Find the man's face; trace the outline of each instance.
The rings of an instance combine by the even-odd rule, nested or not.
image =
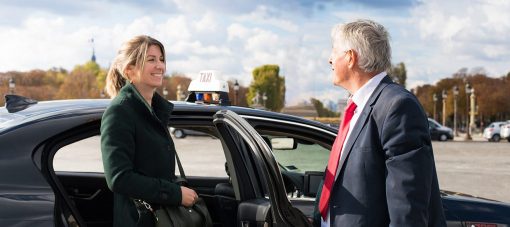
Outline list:
[[[338,43],[334,43],[331,54],[329,60],[329,64],[330,62],[333,72],[333,84],[337,86],[342,86],[347,81],[349,76],[348,73],[349,55],[347,54],[349,50],[343,45]]]

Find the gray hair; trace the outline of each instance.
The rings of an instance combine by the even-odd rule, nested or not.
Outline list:
[[[355,51],[359,60],[358,65],[364,72],[380,72],[388,70],[391,66],[391,48],[389,42],[390,37],[388,32],[382,25],[367,19],[362,19],[344,24],[339,24],[333,27],[331,34],[333,45],[334,48],[339,44],[343,44],[348,48],[347,50],[351,49]]]
[[[122,87],[126,84],[126,80],[131,79],[126,76],[124,72],[128,65],[132,65],[142,70],[144,67],[148,49],[150,45],[155,45],[159,47],[161,51],[163,56],[165,56],[165,50],[163,44],[157,40],[149,36],[144,35],[140,35],[134,37],[126,42],[122,46],[109,69],[106,80],[106,90],[108,95],[112,98],[116,96]]]

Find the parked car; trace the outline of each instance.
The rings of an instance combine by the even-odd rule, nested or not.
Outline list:
[[[173,102],[174,108],[171,114],[169,127],[187,129],[202,128],[205,133],[217,138],[218,146],[204,148],[210,153],[205,161],[199,157],[190,157],[193,163],[203,163],[202,173],[188,172],[185,156],[181,158],[187,177],[189,186],[195,189],[207,204],[215,226],[309,226],[307,219],[313,215],[315,196],[320,183],[330,150],[338,130],[318,122],[293,116],[261,110],[231,106],[208,105]],[[38,102],[19,97],[17,102],[7,100],[7,106],[0,109],[0,226],[112,226],[113,194],[108,188],[103,173],[99,172],[55,171],[54,157],[65,151],[69,154],[64,162],[72,161],[83,162],[75,144],[88,140],[83,150],[100,153],[99,139],[89,140],[100,135],[101,116],[111,100],[71,100]],[[510,204],[450,192],[442,191],[441,196],[448,226],[510,226]],[[214,166],[227,169],[223,177],[209,175]],[[181,142],[190,150],[201,147],[201,143],[175,140],[176,144]],[[218,163],[212,161],[215,154],[220,156]],[[187,152],[178,148],[178,152],[184,156]],[[99,160],[93,160],[101,165]]]
[[[510,141],[510,122],[506,124],[501,127],[501,139],[506,139],[509,143]]]
[[[178,128],[170,127],[170,133],[176,138],[184,138],[189,135],[194,136],[211,136],[207,133],[200,131],[205,129],[202,129],[198,128],[190,129]],[[207,130],[206,128],[205,130]]]
[[[483,137],[492,142],[499,142],[501,138],[501,127],[510,122],[493,122],[483,130]]]
[[[454,139],[453,138],[453,131],[451,128],[444,126],[440,124],[436,121],[434,119],[428,118],[429,124],[429,128],[431,139],[434,140],[445,141]]]

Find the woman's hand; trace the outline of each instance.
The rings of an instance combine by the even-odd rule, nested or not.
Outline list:
[[[194,205],[198,198],[198,194],[193,190],[189,188],[182,186],[181,185],[182,202],[181,200],[182,205],[186,207],[190,207]]]

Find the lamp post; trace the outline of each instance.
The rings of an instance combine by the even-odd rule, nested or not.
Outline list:
[[[234,87],[234,93],[235,91],[234,98],[234,105],[238,105],[238,98],[239,84],[237,80],[235,80]]]
[[[442,110],[443,114],[442,112],[442,123],[444,127],[446,124],[446,104],[447,94],[446,90],[443,90],[442,93],[442,104],[443,102]]]
[[[10,94],[14,94],[15,86],[15,82],[13,78],[12,77],[10,78],[8,84],[9,82],[9,90]]]
[[[265,92],[264,92],[262,97],[263,101],[263,105],[265,109],[266,107],[266,103],[267,97]]]
[[[435,92],[433,95],[433,103],[434,101],[433,110],[433,119],[436,120],[436,108],[437,104],[436,104],[438,97],[437,99],[437,95]]]
[[[475,89],[473,88],[471,88],[470,103],[470,121],[469,130],[471,135],[473,134],[472,130],[475,128],[475,124],[474,119],[476,111],[475,104]]]
[[[472,88],[468,81],[465,86],[466,98],[466,108],[467,112],[466,119],[466,135],[465,140],[472,140],[472,138],[470,134],[469,115],[469,105],[470,105],[469,101],[470,95],[472,91]]]
[[[454,102],[454,132],[455,136],[458,136],[457,125],[457,98],[459,93],[459,89],[457,85],[456,84],[453,88]]]
[[[164,87],[163,90],[163,95],[165,99],[167,99],[168,91],[166,87]]]

